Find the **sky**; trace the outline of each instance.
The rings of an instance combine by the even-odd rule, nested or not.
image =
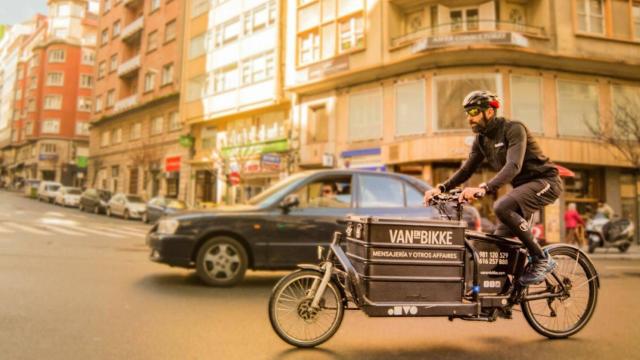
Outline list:
[[[48,0],[0,0],[0,24],[7,24],[12,25],[30,19],[37,13],[46,14],[47,10],[46,4]]]

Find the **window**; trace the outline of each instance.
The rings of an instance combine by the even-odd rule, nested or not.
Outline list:
[[[80,135],[85,136],[89,135],[89,122],[84,121],[82,122],[76,122],[76,126],[75,129],[76,135]]]
[[[152,119],[151,124],[151,135],[156,135],[162,133],[163,129],[164,116],[157,116]]]
[[[542,82],[540,77],[518,75],[511,75],[511,102],[512,116],[513,120],[522,121],[530,131],[537,133],[543,133],[543,127]]]
[[[272,52],[269,52],[250,59],[244,60],[242,64],[242,81],[243,85],[256,83],[274,78],[274,56]]]
[[[85,112],[90,112],[92,108],[92,103],[91,98],[85,97],[78,97],[78,111]]]
[[[26,135],[32,135],[33,133],[33,123],[31,121],[27,121],[25,127],[25,131]]]
[[[151,0],[150,3],[150,12],[152,12],[159,9],[160,7],[160,0]]]
[[[155,86],[155,80],[156,74],[153,72],[148,72],[145,74],[144,83],[144,91],[147,92],[154,90]]]
[[[46,85],[49,86],[63,86],[64,84],[64,74],[61,72],[49,72],[47,75],[46,81]]]
[[[114,72],[117,70],[118,66],[118,61],[117,54],[113,54],[110,59],[110,65],[109,72]]]
[[[174,67],[172,62],[163,66],[162,70],[162,74],[161,85],[163,86],[169,84],[173,82],[173,71]]]
[[[105,46],[108,42],[109,38],[108,32],[108,28],[106,28],[102,30],[101,35],[101,46]]]
[[[596,84],[564,80],[558,80],[557,83],[558,88],[557,92],[558,100],[558,134],[568,136],[594,136],[588,127],[599,128],[598,92]]]
[[[112,28],[112,38],[115,38],[120,35],[121,29],[121,22],[122,21],[118,20],[114,22]]]
[[[640,40],[640,2],[635,2],[634,0],[632,11],[633,24],[634,32],[634,36],[636,40]]]
[[[395,135],[399,136],[421,134],[425,133],[426,130],[424,89],[425,85],[423,80],[399,84],[395,88],[396,107],[395,118]]]
[[[201,143],[201,148],[204,149],[216,149],[217,131],[215,127],[204,127],[201,131],[200,136],[202,144]]]
[[[369,175],[360,175],[359,178],[358,186],[360,197],[359,207],[364,208],[377,208],[400,207],[404,207],[404,196],[403,183],[399,180],[381,176]]]
[[[351,207],[352,194],[351,189],[351,176],[345,176],[343,177],[329,177],[318,180],[303,187],[295,192],[299,200],[298,208],[342,208],[346,209]]]
[[[57,153],[57,148],[56,144],[46,143],[42,143],[40,151],[40,153]]]
[[[176,111],[169,113],[169,131],[171,131],[180,130],[181,126],[179,115],[180,114]]]
[[[42,122],[42,127],[41,129],[42,133],[46,133],[55,134],[59,133],[60,127],[60,120],[58,119],[47,119]]]
[[[60,63],[65,61],[65,51],[62,49],[56,49],[54,50],[50,50],[49,52],[48,59],[49,63]],[[36,60],[38,59],[34,58],[32,59]]]
[[[230,20],[229,20],[223,24],[216,26],[215,31],[215,46],[220,47],[225,45],[238,39],[240,35],[242,30],[241,26],[240,17],[236,17]]]
[[[131,125],[130,134],[130,140],[136,140],[141,138],[141,130],[142,126],[141,122],[137,122]]]
[[[44,97],[44,103],[43,108],[46,110],[60,110],[62,107],[62,95],[50,95]]]
[[[103,61],[99,63],[98,70],[98,78],[100,79],[104,77],[106,72],[106,63],[107,62]]]
[[[638,128],[638,114],[640,114],[640,86],[612,85],[612,93],[613,135],[617,138],[624,139],[637,140]]]
[[[82,49],[82,64],[87,65],[94,65],[95,63],[95,51],[91,49]]]
[[[238,69],[236,65],[233,65],[228,67],[217,70],[214,73],[214,93],[220,93],[235,89],[238,87],[239,78],[238,77]]]
[[[189,53],[189,59],[193,59],[205,54],[206,50],[206,44],[205,40],[206,36],[206,32],[192,38],[190,42]]]
[[[479,28],[479,8],[467,8],[465,9],[452,9],[449,14],[451,21],[451,31],[456,32],[477,31]]]
[[[433,92],[435,108],[433,117],[435,124],[434,128],[438,130],[468,130],[469,126],[465,115],[461,106],[461,102],[468,93],[474,90],[481,89],[485,89],[491,91],[500,95],[502,91],[498,91],[498,87],[500,76],[493,74],[470,74],[462,76],[436,76],[433,81],[434,87]]]
[[[174,40],[176,37],[176,20],[174,19],[166,24],[165,28],[164,37],[164,42],[168,42]]]
[[[115,104],[115,89],[112,89],[107,92],[106,101],[106,107],[109,108],[114,106]]]
[[[349,95],[349,114],[348,137],[350,141],[369,140],[382,138],[382,128],[383,120],[382,115],[383,111],[382,106],[382,93],[381,89],[377,89]]]
[[[122,139],[122,129],[120,128],[116,128],[118,129],[112,129],[111,134],[111,143],[113,144],[117,144],[121,143]]]
[[[96,96],[95,101],[95,110],[93,110],[97,113],[101,111],[102,111],[102,97],[100,96]]]
[[[27,107],[29,112],[34,112],[36,109],[36,104],[34,99],[29,99],[28,102]]]
[[[263,29],[274,24],[276,20],[277,14],[276,2],[272,0],[267,3],[260,5],[249,11],[245,12],[243,17],[244,21],[244,32],[245,36]]]
[[[405,189],[406,201],[407,207],[412,208],[424,208],[424,193],[418,190],[409,184],[405,183]]]
[[[101,134],[101,141],[100,145],[103,147],[107,146],[109,145],[109,141],[110,135],[109,131],[103,131]]]
[[[333,57],[341,53],[364,48],[364,0],[313,0],[300,3],[297,10],[298,24],[297,34],[298,54],[298,64],[303,65]]]
[[[187,92],[186,97],[188,102],[197,100],[202,98],[204,94],[206,80],[206,76],[204,75],[190,79],[187,84]]]
[[[604,34],[604,5],[603,0],[576,0],[576,6],[578,21],[578,31],[599,34]]]
[[[111,7],[111,0],[104,0],[103,7],[103,13],[106,13],[110,11]]]
[[[192,3],[191,13],[191,17],[194,18],[208,11],[209,9],[209,0],[194,0]]]
[[[154,51],[158,46],[158,35],[157,31],[154,31],[148,34],[147,45],[147,52]]]
[[[310,107],[308,110],[307,139],[307,143],[313,143],[328,142],[328,131],[329,123],[325,104],[320,106]]]

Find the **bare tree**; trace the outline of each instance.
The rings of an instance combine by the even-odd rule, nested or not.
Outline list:
[[[629,162],[635,167],[636,171],[640,171],[640,104],[635,104],[627,98],[621,100],[615,105],[611,115],[612,123],[609,128],[603,128],[587,123],[588,128],[596,138],[609,145],[618,151],[613,151],[613,155],[620,157]]]

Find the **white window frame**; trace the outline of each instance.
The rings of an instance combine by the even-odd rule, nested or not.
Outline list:
[[[108,91],[106,97],[106,108],[110,108],[114,106],[115,104],[115,89],[112,89]]]
[[[532,133],[537,134],[544,134],[544,102],[543,98],[544,94],[543,85],[543,78],[539,76],[513,73],[509,75],[510,87],[511,111],[512,115],[511,116],[513,120],[522,121]],[[526,122],[515,114],[515,110],[517,109],[516,99],[522,96],[529,96],[529,94],[518,94],[514,93],[514,77],[529,78],[533,78],[537,80],[539,88],[538,97],[540,101],[539,105],[540,115],[538,119],[535,119],[538,124],[541,128],[534,128],[531,123]]]
[[[82,51],[82,59],[81,63],[84,65],[95,65],[95,52],[93,49],[83,48]]]
[[[41,131],[44,134],[59,134],[60,132],[60,119],[46,119],[42,122]]]
[[[154,71],[149,71],[145,74],[144,81],[144,93],[149,92],[154,90],[155,88],[155,84],[156,72]]]
[[[61,63],[65,62],[66,58],[66,51],[63,49],[53,49],[48,51],[48,62],[51,63]]]
[[[158,135],[164,132],[164,116],[160,115],[156,116],[151,119],[150,134],[153,135]]]
[[[80,74],[80,88],[85,88],[92,89],[93,87],[93,76],[89,74]]]
[[[44,97],[43,102],[43,109],[48,110],[61,110],[62,108],[63,100],[63,96],[61,95],[48,95]]]
[[[46,86],[54,86],[58,87],[60,86],[64,86],[64,73],[62,72],[48,72],[47,75],[46,82]]]
[[[174,63],[168,63],[170,64],[165,64],[162,69],[161,86],[167,85],[173,83],[174,69]]]
[[[89,135],[89,122],[87,121],[77,121],[76,124],[75,131],[76,135],[87,136]]]
[[[77,110],[81,112],[91,112],[92,108],[93,108],[92,99],[91,97],[84,97],[80,96],[79,98],[78,96],[78,105]]]
[[[364,141],[373,141],[383,139],[384,115],[384,96],[383,89],[379,87],[375,88],[349,93],[348,104],[348,132],[347,137],[349,143]],[[375,113],[380,114],[380,123],[376,133],[371,136],[362,136],[360,129],[352,127],[351,110],[352,101],[353,97],[367,95],[370,94],[380,97],[379,103],[379,107]],[[373,128],[374,124],[370,121],[367,125],[368,128]]]
[[[601,126],[602,118],[600,112],[600,91],[598,83],[589,81],[572,79],[568,78],[556,78],[556,111],[558,119],[557,120],[557,133],[559,137],[564,138],[592,138],[595,136],[591,134],[561,134],[560,127],[560,122],[564,119],[560,119],[560,108],[563,104],[561,102],[559,97],[560,93],[560,82],[575,83],[582,84],[590,86],[594,86],[596,91],[596,100],[597,104],[596,109],[598,112],[598,126]]]
[[[605,0],[598,0],[601,4],[602,14],[598,15],[592,15],[591,13],[590,0],[576,0],[576,22],[577,20],[576,28],[578,32],[595,34],[602,35],[606,35],[606,24],[605,20],[606,12],[606,7]],[[594,31],[591,21],[591,17],[597,17],[601,19],[601,26],[602,32],[598,32]],[[585,17],[585,21],[586,29],[580,29],[580,19],[581,15]],[[581,1],[584,6],[581,6]]]
[[[395,119],[394,126],[395,130],[394,133],[395,137],[400,137],[417,135],[426,134],[426,127],[427,123],[426,116],[427,113],[426,106],[424,99],[426,95],[426,84],[424,79],[418,79],[416,80],[406,81],[398,83],[394,86],[395,106]],[[418,102],[421,107],[420,112],[421,123],[422,127],[416,131],[411,131],[399,133],[399,129],[398,122],[402,116],[398,114],[400,107],[398,103],[399,96],[398,95],[399,88],[411,85],[418,85],[421,90],[421,96]]]

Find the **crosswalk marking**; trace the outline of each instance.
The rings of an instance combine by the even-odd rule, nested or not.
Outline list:
[[[98,235],[114,238],[123,238],[123,235],[115,234],[107,231],[101,230],[96,230],[84,227],[81,228],[76,226],[69,226],[74,229],[78,231],[82,231]]]
[[[57,227],[51,226],[46,226],[46,228],[54,232],[56,232],[68,235],[84,236],[87,234],[68,229],[62,226]]]
[[[143,228],[114,226],[113,228],[103,225],[102,226],[74,224],[73,222],[59,223],[48,223],[44,222],[39,224],[21,223],[0,221],[0,234],[28,233],[37,235],[50,236],[61,234],[73,236],[90,236],[97,235],[112,238],[143,238],[147,235],[147,230]]]
[[[0,233],[14,233],[14,231],[0,227]]]
[[[10,222],[4,222],[4,224],[12,228],[27,232],[34,234],[43,235],[48,235],[51,233],[39,229],[24,225],[16,223]]]
[[[134,231],[118,228],[114,228],[108,229],[110,228],[97,227],[93,227],[96,229],[102,230],[106,232],[111,232],[128,236],[137,236],[137,237],[146,235],[146,233],[145,233]]]

